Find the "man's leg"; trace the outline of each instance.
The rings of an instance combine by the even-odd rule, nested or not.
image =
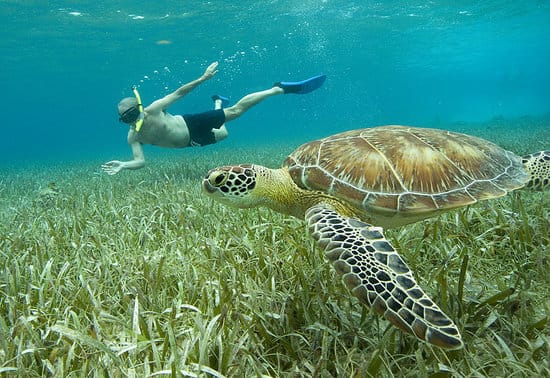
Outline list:
[[[267,90],[266,90],[249,94],[245,96],[241,99],[234,105],[230,107],[224,109],[226,121],[230,121],[239,117],[252,107],[267,98],[276,95],[283,94],[286,92],[280,87],[276,86],[272,88]]]
[[[228,132],[226,128],[225,123],[224,123],[218,128],[213,128],[211,131],[213,132],[216,142],[218,142],[224,139],[228,136]],[[212,98],[214,102],[214,109],[217,110],[222,109],[223,105],[228,102],[228,99],[219,95],[213,95]]]

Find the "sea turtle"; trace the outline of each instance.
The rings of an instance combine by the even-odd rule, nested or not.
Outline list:
[[[432,217],[442,212],[484,200],[502,196],[513,190],[526,186],[541,190],[550,187],[550,150],[522,158],[490,142],[476,137],[443,130],[402,126],[381,126],[373,128],[348,131],[304,144],[289,155],[280,169],[271,169],[257,165],[240,165],[219,167],[210,171],[203,180],[203,191],[226,205],[242,208],[265,206],[281,213],[305,219],[311,234],[350,290],[362,303],[372,308],[400,329],[436,346],[451,349],[462,348],[461,336],[455,324],[428,296],[417,284],[410,269],[384,235],[382,227],[395,227]]]

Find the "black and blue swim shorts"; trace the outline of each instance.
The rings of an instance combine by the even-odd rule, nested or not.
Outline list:
[[[182,115],[188,128],[190,136],[190,146],[203,146],[216,143],[215,136],[211,129],[219,129],[225,122],[225,114],[222,108],[214,110],[193,114],[188,114]]]

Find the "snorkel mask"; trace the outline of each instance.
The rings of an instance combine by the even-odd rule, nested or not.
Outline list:
[[[139,132],[143,124],[144,120],[144,112],[143,107],[139,93],[135,85],[132,89],[137,102],[137,106],[131,106],[120,115],[119,120],[127,124],[131,124],[134,123],[136,132]]]

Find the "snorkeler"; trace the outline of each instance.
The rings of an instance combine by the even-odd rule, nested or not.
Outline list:
[[[252,107],[266,98],[276,95],[292,93],[301,94],[309,93],[322,85],[326,77],[322,75],[316,76],[300,82],[279,82],[269,89],[249,94],[240,99],[234,106],[226,107],[228,99],[222,96],[216,95],[212,97],[214,101],[214,110],[194,114],[174,115],[167,112],[167,108],[186,95],[203,82],[212,78],[217,72],[218,62],[214,62],[208,66],[203,75],[197,79],[185,84],[175,91],[145,107],[141,103],[139,92],[134,88],[134,97],[128,97],[121,100],[118,105],[119,121],[130,125],[127,139],[132,151],[133,159],[129,161],[112,160],[102,165],[102,169],[108,174],[113,175],[124,169],[136,170],[145,166],[145,160],[142,145],[147,144],[170,148],[181,148],[213,144],[226,138],[228,134],[225,123],[239,117]]]

